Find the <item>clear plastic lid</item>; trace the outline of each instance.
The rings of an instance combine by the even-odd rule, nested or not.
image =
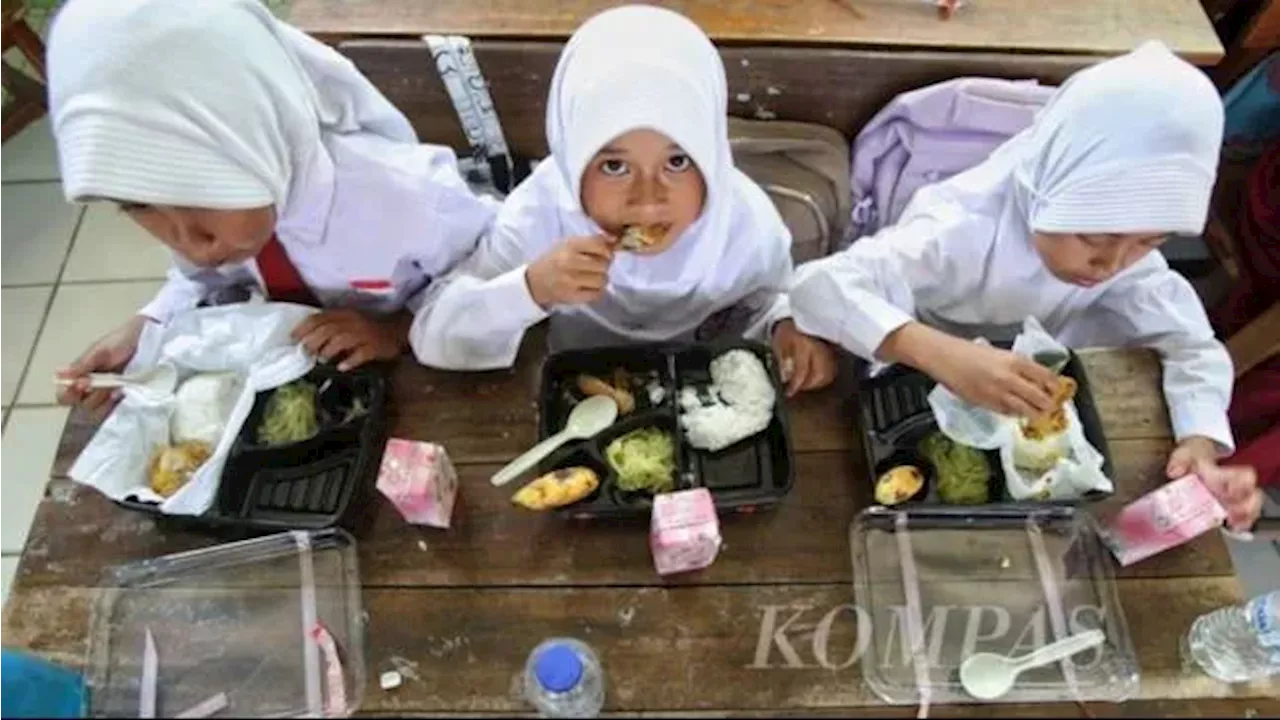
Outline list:
[[[358,707],[365,689],[364,622],[354,538],[338,528],[320,531],[285,533],[137,562],[108,571],[92,622],[87,673],[90,717],[138,717],[144,702],[144,661],[148,631],[156,653],[155,709],[155,717],[172,717],[207,703],[226,706],[218,715],[242,717],[275,717],[351,715]]]
[[[872,507],[859,514],[851,529],[856,600],[870,632],[860,666],[869,688],[890,704],[978,702],[960,684],[959,669],[964,660],[978,651],[1021,656],[1062,638],[1096,628],[1106,636],[1102,645],[1057,663],[1023,672],[1009,692],[994,702],[1125,701],[1138,691],[1139,667],[1114,582],[1111,562],[1090,515],[1067,507],[1026,508],[989,506],[981,508],[938,507],[895,509]]]

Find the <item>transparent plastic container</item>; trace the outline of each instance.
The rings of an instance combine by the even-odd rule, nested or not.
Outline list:
[[[1096,628],[1105,634],[1104,644],[1067,660],[1022,673],[1011,690],[994,702],[1012,703],[1080,701],[1124,702],[1139,690],[1139,668],[1105,547],[1092,516],[1070,507],[1043,506],[915,507],[896,509],[875,507],[862,511],[851,528],[856,601],[870,627],[870,637],[860,663],[865,682],[874,693],[891,705],[976,703],[959,682],[959,667],[972,653],[989,652],[1020,656],[1067,636]]]
[[[172,717],[222,693],[228,706],[217,715],[232,717],[294,717],[320,714],[350,716],[358,707],[365,690],[365,624],[354,538],[340,529],[289,532],[141,561],[109,570],[102,584],[104,590],[94,609],[90,633],[87,675],[90,717],[139,716],[146,631],[153,636],[158,663],[156,717]],[[317,622],[332,635],[342,669],[344,703],[339,707],[330,702],[336,688],[326,683],[327,656],[308,635]]]

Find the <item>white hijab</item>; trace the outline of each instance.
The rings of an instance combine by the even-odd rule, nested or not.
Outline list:
[[[664,134],[689,153],[705,179],[707,194],[701,215],[667,251],[652,257],[619,252],[610,270],[610,295],[635,317],[661,313],[675,324],[681,316],[698,323],[711,307],[760,277],[775,253],[760,250],[763,235],[773,228],[760,227],[761,233],[731,231],[754,224],[742,220],[753,213],[774,212],[766,196],[734,167],[727,132],[727,86],[724,67],[716,48],[696,24],[675,12],[650,6],[626,6],[602,12],[588,20],[570,38],[560,58],[551,83],[546,122],[548,144],[558,173],[538,173],[536,181],[554,183],[561,229],[569,236],[601,232],[581,206],[581,179],[591,159],[607,142],[629,131],[645,127]],[[758,202],[769,207],[745,207]]]
[[[998,149],[987,161],[944,182],[920,189],[898,223],[921,222],[941,236],[953,236],[956,242],[971,242],[994,235],[993,246],[1029,246],[1034,232],[1089,233],[1152,232],[1174,234],[1202,233],[1216,174],[1224,124],[1223,105],[1212,83],[1197,68],[1178,58],[1163,45],[1151,41],[1129,53],[1078,72],[1063,85],[1028,128]]]
[[[333,171],[321,134],[367,132],[400,142],[418,142],[409,122],[343,56],[276,19],[258,0],[69,0],[54,21],[48,51],[52,127],[57,141],[65,194],[70,201],[101,199],[219,209],[244,209],[274,204],[286,223],[290,199],[302,194],[330,197]]]

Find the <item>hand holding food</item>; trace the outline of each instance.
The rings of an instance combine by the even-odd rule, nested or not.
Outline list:
[[[1031,359],[1006,350],[957,338],[950,338],[937,348],[935,358],[930,364],[930,374],[960,397],[970,403],[1013,417],[1038,417],[1054,410],[1053,395],[1058,385],[1057,374]]]
[[[57,373],[58,378],[69,379],[74,378],[78,381],[62,387],[58,394],[58,402],[65,405],[78,405],[91,412],[96,412],[106,408],[117,395],[118,390],[108,389],[90,390],[87,375],[96,372],[117,373],[122,371],[136,353],[139,341],[144,328],[150,319],[139,315],[131,318],[119,327],[105,335],[69,366]]]
[[[642,251],[655,245],[662,240],[666,232],[662,227],[652,226],[632,225],[625,228],[619,242],[621,248],[628,251],[635,252]]]
[[[1013,457],[1015,467],[1037,475],[1047,472],[1070,453],[1069,420],[1067,405],[1074,397],[1077,387],[1075,380],[1068,377],[1058,377],[1053,397],[1054,409],[1050,412],[1019,420],[1014,440]]]
[[[1171,455],[1166,471],[1168,479],[1177,479],[1192,473],[1197,474],[1228,512],[1228,526],[1233,530],[1245,531],[1252,527],[1260,516],[1262,504],[1262,491],[1258,488],[1255,469],[1245,466],[1219,466],[1217,445],[1209,438],[1193,435],[1180,442]]]
[[[608,281],[608,271],[614,255],[614,239],[603,236],[569,238],[533,262],[526,271],[526,279],[533,301],[545,309],[561,305],[578,305],[593,303],[602,296]]]
[[[395,359],[408,347],[408,335],[412,317],[406,313],[383,319],[372,318],[352,309],[332,309],[311,316],[299,324],[292,332],[292,337],[314,355],[326,361],[342,358],[337,368],[344,373],[372,361]]]
[[[584,499],[599,487],[599,478],[595,472],[586,467],[572,467],[554,471],[538,478],[522,488],[513,496],[512,501],[516,504],[531,510],[539,511],[566,506]]]

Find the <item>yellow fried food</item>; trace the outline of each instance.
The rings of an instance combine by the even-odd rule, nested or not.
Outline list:
[[[1053,400],[1056,409],[1040,417],[1025,419],[1022,423],[1022,433],[1027,440],[1040,440],[1060,434],[1066,430],[1067,424],[1066,404],[1073,399],[1078,386],[1075,380],[1069,377],[1059,377],[1058,386],[1055,390]]]
[[[645,226],[633,225],[625,228],[620,239],[620,245],[624,250],[635,251],[649,247],[657,243],[663,236],[662,228],[655,226]]]
[[[614,399],[620,415],[625,415],[634,411],[636,402],[634,394],[624,388],[616,387],[601,379],[590,375],[580,375],[577,379],[577,384],[579,391],[588,396],[607,396]]]
[[[516,504],[531,510],[544,510],[561,507],[580,501],[592,493],[599,485],[599,478],[595,472],[586,467],[572,467],[554,471],[538,478],[522,488],[513,496],[512,501]]]
[[[172,446],[161,447],[152,457],[148,465],[149,486],[157,493],[166,498],[171,496],[187,483],[191,475],[208,459],[212,452],[212,447],[203,441],[185,441]]]
[[[882,474],[875,485],[875,498],[878,503],[884,505],[895,505],[914,497],[922,488],[924,484],[924,476],[920,469],[914,466],[897,466]]]

